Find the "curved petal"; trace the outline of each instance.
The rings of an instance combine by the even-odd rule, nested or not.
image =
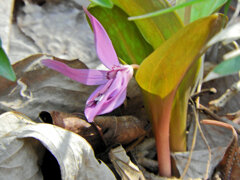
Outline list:
[[[101,85],[91,94],[86,103],[85,110],[85,115],[88,121],[88,122],[92,122],[94,119],[99,113],[99,107],[101,107],[101,105],[104,99],[104,94],[108,89],[111,85],[113,81],[114,80],[109,80],[107,84]]]
[[[99,85],[104,84],[108,81],[107,76],[107,72],[109,71],[105,71],[90,69],[76,69],[72,68],[61,62],[55,60],[45,59],[47,60],[42,60],[42,63],[49,68],[50,68],[61,73],[66,76],[74,80],[86,85]]]
[[[86,13],[89,18],[92,25],[95,37],[95,44],[97,53],[99,58],[106,67],[110,69],[115,65],[116,66],[120,65],[115,51],[111,41],[107,33],[99,21],[87,11],[88,10],[84,8],[85,13]]]
[[[87,102],[87,104],[85,110],[85,115],[87,118],[90,123],[94,120],[95,116],[111,112],[112,111],[121,105],[124,101],[126,97],[126,92],[128,83],[131,78],[133,74],[132,70],[128,70],[124,71],[118,71],[116,77],[111,84],[102,85],[98,87],[90,97]],[[98,97],[94,100],[96,100],[94,104],[88,102],[92,102],[93,97]]]

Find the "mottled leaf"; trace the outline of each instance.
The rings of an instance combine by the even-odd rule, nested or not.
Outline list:
[[[91,13],[94,16],[99,20],[104,27],[108,34],[113,44],[118,56],[126,62],[126,63],[131,64],[140,64],[145,57],[150,54],[153,50],[153,49],[145,40],[142,36],[140,32],[134,22],[131,22],[127,20],[128,16],[126,13],[116,6],[115,6],[111,9],[109,9],[97,6],[96,6],[88,8],[88,9]]]
[[[176,33],[172,38],[167,41],[144,60],[136,74],[136,78],[141,88],[149,92],[164,98],[177,88],[182,79],[193,63],[193,62],[197,60],[206,49],[206,44],[215,34],[221,30],[226,21],[225,16],[218,14],[214,14],[214,15],[201,19],[190,24]]]

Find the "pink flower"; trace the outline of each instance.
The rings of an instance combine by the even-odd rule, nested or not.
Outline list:
[[[99,87],[91,94],[86,103],[85,110],[85,115],[88,121],[91,122],[94,120],[95,116],[103,114],[110,112],[120,106],[124,101],[126,97],[126,92],[128,83],[133,75],[133,66],[127,65],[121,65],[118,60],[118,58],[114,49],[112,43],[105,30],[98,20],[93,16],[85,9],[84,10],[88,16],[92,25],[95,37],[95,42],[97,54],[102,63],[110,70],[106,71],[104,70],[86,69],[74,69],[69,67],[65,64],[58,61],[48,59],[41,61],[44,65],[61,73],[68,77],[81,83],[87,85],[99,85]]]

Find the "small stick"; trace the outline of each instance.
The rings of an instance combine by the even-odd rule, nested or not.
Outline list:
[[[194,93],[191,98],[193,99],[206,93],[213,93],[214,94],[218,91],[214,88],[209,88],[211,89],[203,89],[199,92]]]
[[[207,114],[209,115],[214,119],[222,122],[227,123],[233,126],[237,132],[239,135],[240,133],[240,125],[237,124],[229,120],[225,119],[224,119],[220,117],[216,114],[214,113],[208,108],[201,104],[199,104],[199,106],[198,110],[202,110],[203,111]]]
[[[193,138],[190,153],[189,151],[189,156],[183,172],[181,175],[180,179],[183,179],[186,174],[191,162],[193,150],[194,150],[196,142],[197,132],[198,124],[197,126],[199,119],[198,115],[196,109],[196,108],[194,104],[194,102],[192,102],[192,108],[194,113],[196,124],[195,122],[194,131]]]
[[[220,121],[224,121],[220,118],[222,117],[220,117],[216,114],[213,112],[208,108],[201,104],[199,104],[199,106],[198,110],[202,110],[203,111],[209,115],[213,118]]]
[[[226,103],[231,99],[239,92],[240,92],[240,81],[239,81],[235,83],[230,87],[232,88],[227,89],[225,93],[219,98],[211,101],[209,103],[210,109],[215,110],[217,110],[225,106]]]
[[[200,125],[199,121],[196,121],[197,127],[198,125],[199,131],[200,133],[202,138],[206,145],[209,153],[209,156],[206,169],[205,178],[203,179],[208,179],[208,176],[209,168],[211,164],[211,160],[212,154],[211,155],[212,152],[209,144],[204,134]]]

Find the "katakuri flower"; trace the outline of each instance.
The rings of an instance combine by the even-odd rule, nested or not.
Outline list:
[[[108,113],[120,106],[124,101],[126,97],[127,86],[129,82],[133,75],[133,65],[122,65],[120,64],[112,43],[105,30],[98,20],[93,16],[85,9],[84,10],[89,18],[94,32],[95,40],[96,51],[98,56],[101,61],[109,70],[107,71],[103,70],[87,69],[77,69],[71,68],[65,64],[58,61],[48,59],[41,62],[48,67],[61,73],[66,76],[83,84],[88,85],[99,85],[99,87],[91,94],[86,103],[85,110],[85,115],[88,121],[91,122],[94,120],[95,116],[103,114]]]

